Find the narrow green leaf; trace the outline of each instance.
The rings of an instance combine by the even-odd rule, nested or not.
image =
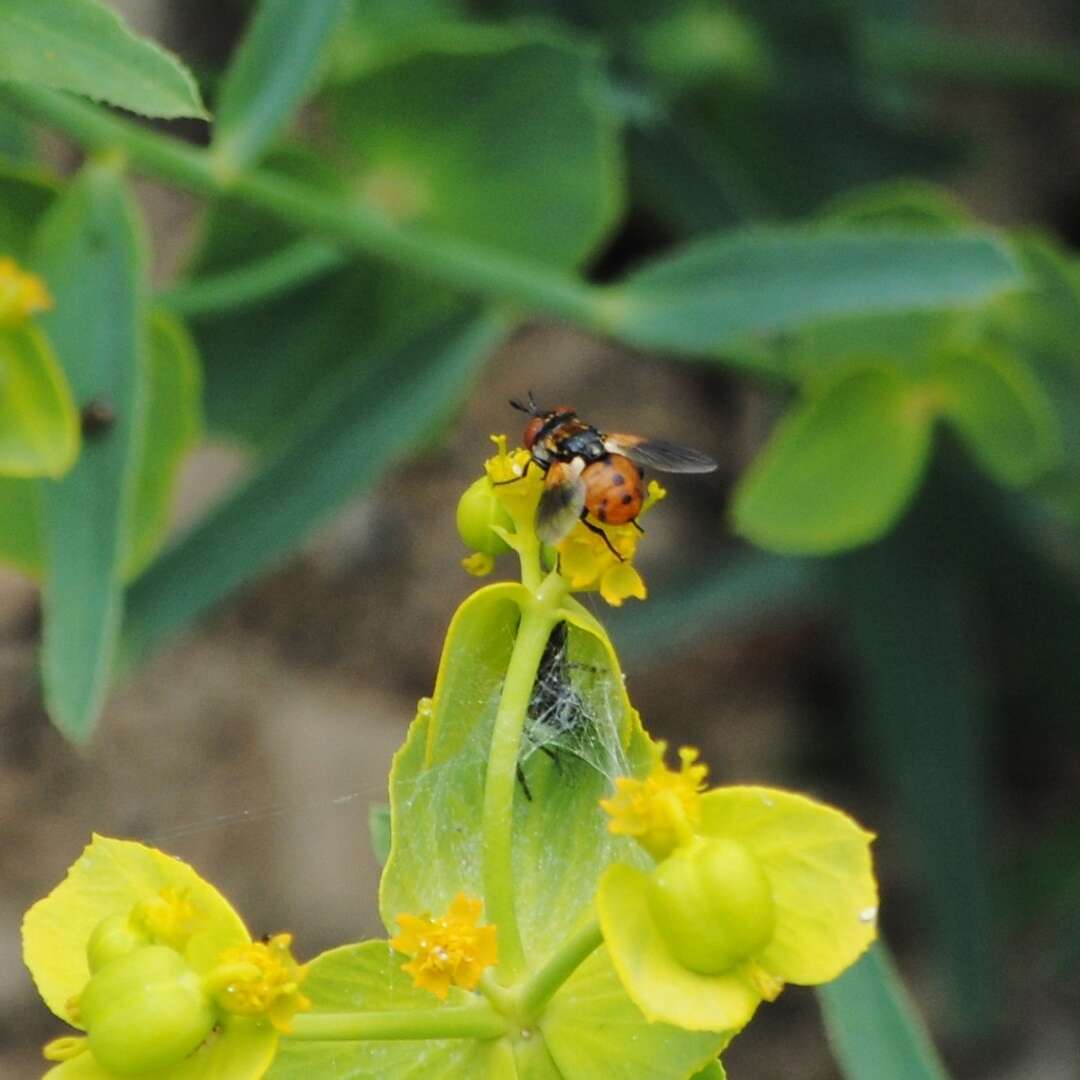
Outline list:
[[[0,561],[9,566],[31,577],[39,578],[42,572],[43,544],[41,529],[40,484],[33,480],[18,479],[0,476]]]
[[[756,335],[772,333],[828,317],[971,305],[1022,284],[1019,268],[1006,247],[989,236],[973,234],[936,237],[878,230],[866,231],[757,229],[708,237],[631,275],[624,283],[611,289],[607,301],[610,333],[636,345],[707,355]]]
[[[1061,457],[1062,444],[1060,428],[1053,406],[1031,370],[1022,360],[999,349],[985,346],[962,354],[952,353],[941,356],[935,366],[936,379],[946,389],[942,414],[954,424],[976,458],[999,482],[1009,486],[1025,486],[1047,470]]]
[[[146,653],[283,556],[348,497],[372,485],[387,468],[424,440],[461,398],[471,378],[507,327],[503,317],[460,314],[442,321],[381,357],[359,357],[309,410],[304,424],[298,423],[291,440],[258,473],[152,565],[130,590],[124,642],[126,660]]]
[[[173,493],[182,461],[195,446],[201,434],[201,373],[197,353],[183,325],[171,315],[156,310],[149,320],[149,347],[145,354],[147,369],[145,373],[146,399],[143,415],[143,427],[134,482],[133,501],[128,529],[129,544],[125,565],[125,579],[130,580],[139,574],[163,543],[169,527]]]
[[[951,991],[947,1019],[970,1035],[985,1035],[994,1023],[1000,986],[995,978],[997,934],[989,853],[992,825],[989,819],[991,780],[988,774],[984,737],[990,725],[981,677],[980,642],[972,639],[970,620],[985,594],[973,595],[965,573],[944,543],[928,556],[923,537],[937,534],[939,517],[926,513],[883,542],[831,563],[841,612],[846,615],[847,649],[855,663],[870,756],[896,811],[890,831],[906,844],[918,877],[935,958]],[[948,514],[959,512],[953,502]]]
[[[0,473],[15,477],[48,476],[62,476],[73,464],[79,448],[79,420],[66,379],[46,336],[33,323],[0,330]]]
[[[114,10],[95,0],[5,0],[0,13],[0,80],[20,82],[76,92],[149,117],[208,117],[191,74],[179,60],[148,39],[137,37]]]
[[[884,365],[851,371],[817,389],[781,422],[769,443],[740,482],[733,501],[732,518],[737,531],[765,548],[793,554],[823,554],[855,546],[881,536],[895,521],[917,487],[929,455],[933,414],[919,404],[918,388]]]
[[[308,0],[300,5],[291,0],[261,0],[245,35],[225,75],[218,103],[212,150],[224,167],[235,170],[253,162],[276,134],[284,127],[311,85],[326,44],[348,6],[348,0]]]
[[[76,465],[62,480],[40,482],[44,546],[44,622],[42,663],[47,707],[54,722],[68,737],[82,741],[90,736],[105,698],[122,617],[122,577],[142,404],[142,332],[143,262],[138,224],[120,175],[107,166],[89,166],[47,215],[36,240],[35,268],[45,278],[56,304],[42,321],[65,368],[77,401],[107,406],[114,419],[107,429],[88,439]]]
[[[183,328],[172,316],[155,311],[149,324],[149,347],[142,351],[144,398],[137,444],[131,507],[126,524],[127,554],[123,564],[125,581],[137,576],[165,540],[179,467],[185,455],[192,449],[201,430],[200,386],[201,380],[197,356]],[[35,578],[42,577],[45,557],[38,486],[34,481],[0,477],[0,560]]]
[[[599,53],[534,25],[526,28],[443,28],[426,36],[419,47],[334,91],[335,111],[354,179],[354,190],[365,205],[405,226],[414,224],[559,266],[579,265],[605,234],[621,208],[622,191],[616,116],[604,104],[605,78]]]
[[[832,1048],[847,1080],[947,1080],[947,1073],[899,976],[884,944],[879,940],[859,961],[838,978],[817,990]]]

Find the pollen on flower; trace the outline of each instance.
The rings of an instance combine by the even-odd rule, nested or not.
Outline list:
[[[278,1032],[289,1033],[294,1015],[311,1007],[311,1002],[299,991],[306,969],[297,963],[291,952],[292,934],[281,933],[265,941],[258,941],[225,950],[218,959],[218,966],[210,977],[211,983],[217,983],[215,996],[220,1006],[228,1012],[245,1016],[265,1016]]]
[[[402,932],[390,941],[391,948],[412,958],[402,969],[412,975],[415,987],[431,991],[441,999],[446,999],[451,984],[470,990],[476,987],[484,970],[497,961],[496,927],[492,925],[477,926],[483,905],[481,900],[458,893],[443,916],[433,919],[428,916],[398,915],[396,919]]]
[[[612,817],[609,826],[611,833],[633,837],[656,859],[663,859],[686,837],[701,818],[700,797],[706,786],[707,766],[696,762],[700,752],[695,748],[684,747],[679,750],[681,766],[677,772],[666,767],[663,760],[667,744],[660,740],[656,762],[648,776],[642,780],[625,777],[616,779],[616,794],[609,799],[601,800],[600,805]]]
[[[11,256],[0,256],[0,325],[15,326],[25,321],[29,316],[52,308],[52,299],[42,280],[35,275],[22,270]]]
[[[141,901],[133,909],[131,915],[132,924],[147,933],[152,939],[181,951],[202,920],[198,910],[184,891],[171,887],[161,889],[157,896]]]

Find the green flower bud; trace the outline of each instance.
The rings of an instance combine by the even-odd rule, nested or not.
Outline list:
[[[94,1057],[105,1068],[119,1075],[151,1073],[177,1064],[198,1048],[216,1023],[216,1014],[199,978],[178,952],[166,946],[148,945],[105,963],[91,978],[79,1000],[80,1019],[85,1026]]]
[[[727,838],[700,839],[685,848],[680,848],[656,867],[649,884],[648,900],[651,914],[672,954],[683,966],[700,974],[720,974],[731,970],[763,948],[773,936],[776,916],[770,885],[759,865],[741,844]]]
[[[129,915],[114,914],[105,918],[93,929],[87,944],[87,953],[88,963],[91,973],[95,973],[112,960],[124,956],[149,943],[149,938],[144,932],[132,926]]]
[[[488,477],[484,476],[477,480],[463,493],[458,504],[456,518],[458,531],[464,543],[473,550],[491,556],[499,555],[509,550],[508,545],[492,530],[491,526],[499,526],[513,532],[513,519],[499,501]]]

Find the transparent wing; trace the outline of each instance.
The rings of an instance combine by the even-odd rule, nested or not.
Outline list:
[[[640,466],[670,473],[704,473],[714,471],[719,464],[710,456],[701,451],[669,441],[624,434],[611,434],[605,436],[604,444],[609,453],[621,454]]]
[[[545,480],[545,487],[538,504],[536,518],[536,531],[542,542],[556,544],[566,537],[579,519],[585,506],[586,486],[579,476],[565,463],[559,462],[549,468]]]

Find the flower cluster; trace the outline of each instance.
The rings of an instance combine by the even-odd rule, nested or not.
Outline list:
[[[459,501],[457,520],[459,534],[474,553],[462,561],[466,570],[479,577],[493,570],[495,556],[515,548],[521,556],[523,549],[535,543],[534,528],[537,505],[544,487],[541,469],[530,467],[531,455],[524,448],[508,449],[506,436],[491,436],[498,452],[485,462],[485,475],[472,484]],[[548,556],[573,591],[596,591],[611,606],[620,606],[627,598],[646,599],[646,587],[633,562],[642,533],[634,523],[590,528],[579,522]],[[667,494],[659,483],[651,480],[639,517],[646,513]]]
[[[614,797],[603,802],[613,833],[633,836],[656,861],[651,872],[618,863],[607,868],[600,882],[598,901],[604,938],[625,989],[648,1018],[695,1030],[737,1030],[747,1024],[760,1001],[773,999],[787,981],[807,985],[828,982],[853,962],[876,936],[877,894],[869,850],[873,836],[836,809],[787,791],[752,786],[703,790],[705,771],[692,747],[680,750],[681,770],[673,771],[664,766],[662,741],[652,771],[644,779],[621,779]]]
[[[211,1073],[220,1063],[228,1063],[228,1077],[240,1080],[262,1076],[273,1057],[279,1031],[287,1031],[292,1017],[310,1004],[299,990],[305,971],[292,957],[288,934],[255,943],[226,899],[184,863],[138,843],[95,837],[60,885],[30,909],[23,923],[24,955],[44,1000],[58,1016],[87,1033],[82,1037],[64,1036],[45,1047],[45,1057],[60,1064],[49,1075],[61,1080],[69,1063],[79,1062],[77,1076],[91,1080],[160,1073],[184,1062]]]
[[[451,984],[471,991],[476,987],[483,972],[497,961],[496,928],[491,925],[477,926],[484,902],[458,893],[443,916],[433,919],[428,916],[400,914],[395,918],[402,932],[390,941],[391,948],[412,958],[402,969],[413,976],[414,985],[431,992],[441,999],[446,999]]]

